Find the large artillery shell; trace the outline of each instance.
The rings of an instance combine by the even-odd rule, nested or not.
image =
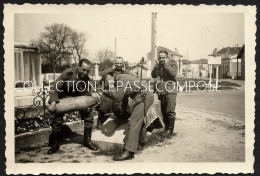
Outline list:
[[[77,97],[72,97],[60,99],[60,102],[56,104],[56,113],[65,113],[71,111],[79,110],[91,107],[92,106],[97,104],[98,102],[98,98],[90,96],[79,96]]]

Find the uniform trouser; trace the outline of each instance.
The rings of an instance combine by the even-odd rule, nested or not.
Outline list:
[[[161,102],[161,109],[164,121],[166,122],[169,119],[173,119],[171,118],[175,119],[176,115],[175,109],[176,105],[176,102],[177,94],[168,94],[166,95],[159,95],[159,97],[158,97]]]
[[[80,113],[81,119],[84,120],[84,127],[92,127],[94,122],[93,119],[94,116],[92,112],[88,112],[87,110],[81,110]],[[64,114],[60,114],[55,116],[53,121],[52,124],[52,132],[61,132],[62,125],[64,121],[63,118]]]
[[[87,127],[92,127],[94,123],[93,118],[94,120],[94,115],[92,111],[85,109],[79,111],[82,121],[83,119],[84,121],[84,126]],[[62,125],[64,121],[63,118],[64,114],[59,114],[55,116],[52,123],[52,132],[61,132]],[[63,96],[62,95],[63,94],[59,95],[59,96]],[[66,98],[65,97],[65,96],[62,97]]]
[[[139,103],[135,106],[131,115],[129,119],[128,125],[128,129],[124,142],[124,148],[129,151],[134,153],[137,152],[139,138],[141,133],[141,129],[142,129],[142,133],[144,132],[143,130],[145,130],[144,121],[144,113],[146,114],[148,111],[151,105],[153,104],[154,100],[153,94],[149,92],[146,97],[146,103],[145,113],[144,110],[144,102]]]
[[[139,139],[139,142],[145,144],[147,141],[147,134],[146,125],[144,122],[141,128]]]

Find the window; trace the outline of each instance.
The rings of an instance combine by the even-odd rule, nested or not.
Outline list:
[[[14,53],[15,65],[14,63],[15,67],[14,69],[15,71],[15,81],[23,81],[24,68],[23,65],[22,56],[22,52],[20,51],[15,51]]]

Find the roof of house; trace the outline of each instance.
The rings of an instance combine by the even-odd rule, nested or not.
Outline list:
[[[194,60],[193,63],[196,64],[208,64],[208,60],[206,59],[200,59],[198,60]]]
[[[208,64],[208,60],[206,59],[193,60],[193,61],[185,59],[183,59],[182,62],[184,64]]]
[[[27,45],[15,44],[14,47],[15,48],[29,49],[40,49],[38,47],[30,45]]]
[[[223,48],[216,53],[219,54],[227,54],[225,53],[230,54],[239,54],[240,48],[241,47],[225,47],[227,48]]]

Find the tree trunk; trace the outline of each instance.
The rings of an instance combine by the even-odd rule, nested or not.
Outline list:
[[[56,68],[56,64],[54,62],[54,69],[53,67],[54,77],[54,82],[56,80],[55,76]]]

